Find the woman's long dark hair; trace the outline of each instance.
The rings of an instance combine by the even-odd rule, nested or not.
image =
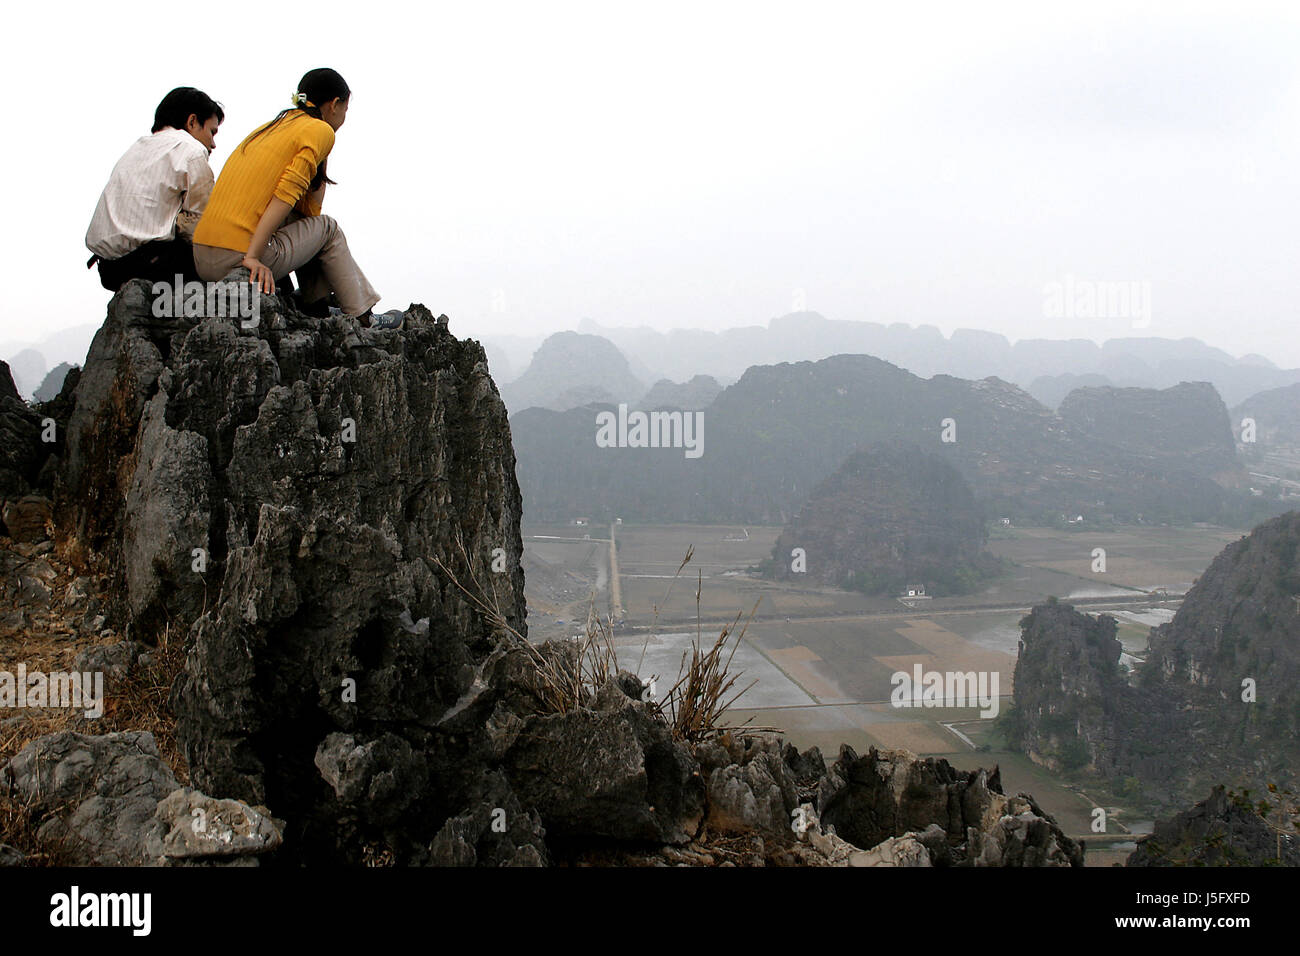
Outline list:
[[[337,99],[346,101],[350,98],[351,90],[338,72],[329,68],[316,68],[305,73],[298,84],[297,94],[304,102],[281,111],[273,120],[256,130],[244,143],[245,148],[252,141],[277,126],[291,113],[299,111],[321,120],[320,104]],[[325,183],[335,184],[326,174],[326,161],[321,161],[307,192],[313,192]]]

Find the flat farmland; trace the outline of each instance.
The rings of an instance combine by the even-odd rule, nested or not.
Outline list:
[[[1013,537],[989,541],[990,550],[1023,566],[1059,572],[1091,583],[1081,585],[1073,592],[1056,594],[1063,599],[1091,596],[1090,591],[1110,587],[1148,591],[1161,587],[1181,593],[1186,591],[1219,551],[1242,536],[1242,532],[1219,528],[1125,528],[1108,532],[1073,531],[1039,528],[1014,529]],[[1094,548],[1105,549],[1106,571],[1095,574],[1092,569]]]

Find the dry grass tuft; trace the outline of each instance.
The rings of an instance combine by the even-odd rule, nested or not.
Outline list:
[[[757,601],[743,624],[737,631],[740,615],[729,625],[723,628],[710,648],[703,650],[699,622],[702,575],[697,575],[697,635],[693,642],[689,666],[684,653],[677,681],[657,707],[669,724],[675,737],[692,745],[719,734],[739,731],[744,727],[727,727],[722,724],[723,716],[736,700],[756,684],[756,679],[732,694],[742,672],[730,673],[731,663],[758,606]],[[728,650],[728,643],[734,633],[735,639]]]
[[[469,585],[463,584],[459,575],[438,558],[433,561],[498,633],[526,652],[537,667],[541,679],[541,713],[564,713],[586,706],[597,691],[618,672],[617,657],[613,640],[613,622],[607,617],[603,620],[596,611],[593,593],[583,633],[576,638],[572,656],[547,654],[530,642],[511,625],[501,610],[501,598],[493,577],[493,593],[488,595],[464,546],[463,539],[457,534],[456,543]]]
[[[573,658],[545,654],[512,627],[500,610],[499,593],[488,597],[460,538],[456,539],[469,587],[441,559],[434,563],[499,632],[511,638],[532,657],[542,679],[542,713],[564,713],[587,705],[596,692],[619,672],[611,619],[596,614],[594,593],[583,633],[576,638]],[[697,633],[688,662],[684,653],[677,680],[662,699],[653,703],[651,713],[668,724],[676,738],[691,745],[723,733],[774,731],[778,728],[747,726],[752,717],[739,726],[724,726],[721,720],[727,711],[757,680],[735,691],[740,674],[729,671],[735,654],[758,607],[757,602],[742,626],[739,613],[731,625],[724,627],[710,648],[704,649],[700,631],[700,603],[703,575],[697,575],[696,605]],[[639,671],[650,639],[657,631],[660,608],[668,602],[677,579],[694,555],[691,547],[668,584],[663,603],[654,608],[654,624],[643,645],[638,666]]]

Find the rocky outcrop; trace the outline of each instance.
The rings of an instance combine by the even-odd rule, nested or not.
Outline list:
[[[696,750],[701,772],[706,781],[709,826],[720,831],[741,831],[756,830],[769,833],[783,833],[790,828],[792,813],[801,804],[796,769],[785,761],[781,740],[772,734],[740,738],[729,735],[702,743]],[[820,754],[812,751],[808,759],[820,761]]]
[[[560,714],[528,716],[506,756],[505,770],[523,804],[536,808],[551,837],[595,837],[665,843],[685,843],[695,835],[704,814],[704,787],[697,762],[688,749],[674,740],[666,723],[652,719],[648,704],[631,699],[615,681],[602,688],[590,706]]]
[[[1123,743],[1123,734],[1117,730],[1116,711],[1135,705],[1120,666],[1122,646],[1116,635],[1117,621],[1108,615],[1092,616],[1076,611],[1071,605],[1051,602],[1037,606],[1020,621],[1022,636],[1014,680],[1014,718],[1021,748],[1037,763],[1061,772],[1111,766],[1117,758],[1110,748]]]
[[[545,839],[546,831],[536,810],[524,808],[510,788],[504,775],[494,771],[483,778],[481,791],[474,796],[470,806],[459,814],[448,819],[429,845],[426,863],[433,866],[499,866],[526,867],[545,866],[549,861]]]
[[[6,499],[17,499],[28,493],[37,481],[40,470],[48,453],[48,446],[41,443],[42,417],[24,402],[15,386],[7,364],[0,362],[0,504]]]
[[[457,341],[426,309],[411,307],[402,332],[375,332],[341,316],[312,320],[273,297],[263,297],[257,328],[219,317],[157,318],[151,313],[148,284],[133,281],[115,297],[77,384],[56,500],[65,553],[85,566],[106,568],[130,638],[152,644],[164,626],[188,636],[187,665],[172,694],[179,732],[195,783],[205,791],[292,810],[290,856],[356,860],[399,818],[424,822],[402,849],[426,846],[445,818],[463,808],[485,730],[458,725],[456,705],[469,695],[506,628],[524,632],[518,496],[505,413],[477,343]],[[490,624],[438,565],[483,585],[501,617]]]
[[[1164,806],[1179,806],[1221,781],[1232,786],[1257,789],[1293,783],[1300,760],[1300,620],[1295,595],[1300,594],[1300,512],[1290,512],[1265,523],[1220,553],[1186,596],[1172,621],[1152,630],[1146,659],[1132,676],[1122,673],[1113,619],[1083,615],[1066,605],[1041,605],[1021,622],[1023,637],[1016,673],[1013,734],[1032,759],[1056,769],[1093,771],[1114,782],[1136,778],[1147,797]]]
[[[1178,724],[1169,728],[1136,721],[1124,727],[1136,737],[1157,744],[1181,741],[1174,754],[1189,785],[1178,795],[1189,798],[1221,782],[1230,786],[1262,789],[1268,784],[1294,784],[1300,767],[1300,561],[1300,511],[1292,511],[1264,523],[1220,553],[1187,594],[1172,621],[1153,630],[1146,662],[1138,674],[1145,701],[1153,699],[1177,710]]]
[[[1294,832],[1282,832],[1269,826],[1246,796],[1227,792],[1223,786],[1213,788],[1209,797],[1170,819],[1157,821],[1152,834],[1142,839],[1125,864],[1130,867],[1187,866],[1254,866],[1275,865],[1300,866],[1300,840]]]
[[[219,864],[256,865],[255,856],[275,850],[281,842],[280,830],[267,814],[234,800],[214,800],[190,788],[182,788],[160,758],[152,735],[146,732],[87,735],[66,731],[34,739],[0,770],[0,788],[9,793],[30,817],[38,847],[60,865],[118,866]]]
[[[834,827],[837,834],[858,847],[871,848],[909,833],[929,833],[927,855],[938,865],[1001,866],[1083,866],[1083,850],[1027,795],[1008,797],[1002,793],[998,770],[957,771],[943,759],[921,759],[903,750],[880,752],[873,748],[862,758],[848,745],[842,745],[839,757],[819,786],[818,809],[822,824]],[[938,842],[931,826],[942,828],[946,840]],[[902,851],[892,847],[886,854],[896,858]],[[916,855],[909,848],[903,855]]]

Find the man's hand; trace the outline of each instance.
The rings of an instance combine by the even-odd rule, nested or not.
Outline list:
[[[241,262],[250,272],[250,282],[258,287],[262,293],[271,294],[275,292],[275,280],[271,269],[254,257],[246,255]]]

